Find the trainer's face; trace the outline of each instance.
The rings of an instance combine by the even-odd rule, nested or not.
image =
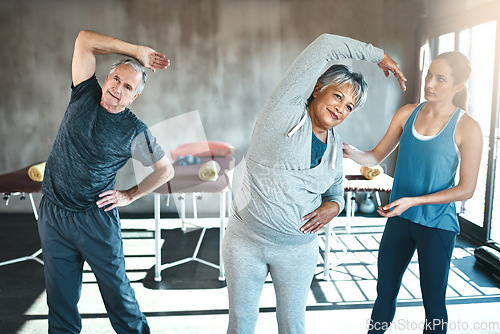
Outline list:
[[[425,79],[425,87],[424,91],[426,100],[430,102],[439,102],[446,101],[450,103],[457,92],[464,88],[464,84],[455,84],[452,74],[452,70],[445,59],[436,59],[431,64]]]
[[[314,99],[310,105],[310,113],[313,125],[313,126],[322,131],[328,130],[342,123],[350,114],[356,105],[354,94],[351,84],[345,84],[341,86],[329,85],[323,89],[319,82],[315,87],[313,94]]]
[[[114,72],[108,76],[102,86],[101,106],[109,112],[112,113],[118,113],[122,111],[137,98],[139,94],[135,94],[137,88],[142,78],[142,74],[131,67],[123,64],[117,67]]]

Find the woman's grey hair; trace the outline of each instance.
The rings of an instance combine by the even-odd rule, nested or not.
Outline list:
[[[142,74],[142,79],[138,85],[135,94],[141,94],[147,80],[147,76],[146,69],[140,62],[134,59],[130,58],[126,58],[118,61],[113,64],[108,75],[109,76],[115,71],[117,67],[123,64],[131,67],[138,72]]]
[[[356,104],[353,110],[358,108],[362,106],[366,101],[367,97],[367,88],[368,86],[362,74],[353,71],[346,66],[339,64],[335,64],[329,68],[316,80],[322,84],[321,91],[325,88],[330,85],[334,85],[338,87],[342,86],[345,84],[351,84],[354,97]],[[314,98],[311,94],[308,100],[308,106]]]

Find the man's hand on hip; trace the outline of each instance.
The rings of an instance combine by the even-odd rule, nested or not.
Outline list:
[[[101,199],[96,202],[97,206],[100,208],[107,206],[103,211],[108,211],[113,209],[113,208],[125,206],[129,204],[133,201],[129,195],[127,191],[112,190],[108,190],[100,194],[99,196]]]

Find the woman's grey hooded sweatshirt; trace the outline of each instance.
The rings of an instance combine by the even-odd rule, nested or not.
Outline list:
[[[236,193],[228,228],[245,233],[253,232],[272,242],[287,244],[303,244],[313,240],[317,234],[304,234],[298,229],[307,222],[300,220],[303,216],[317,209],[323,201],[334,201],[338,203],[342,212],[344,207],[342,157],[342,141],[334,129],[328,131],[327,148],[319,165],[310,169],[311,157],[312,123],[306,105],[310,90],[315,83],[329,61],[349,58],[379,63],[384,55],[384,51],[371,45],[347,38],[328,34],[323,34],[307,47],[298,57],[272,92],[259,116],[254,129],[246,160],[246,166],[240,187]]]

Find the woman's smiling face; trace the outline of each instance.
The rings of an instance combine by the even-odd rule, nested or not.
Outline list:
[[[341,86],[329,85],[323,88],[319,82],[315,87],[313,94],[314,99],[310,104],[310,111],[313,128],[321,132],[326,131],[342,123],[350,114],[354,109],[356,105],[355,92],[351,84],[345,84]]]

